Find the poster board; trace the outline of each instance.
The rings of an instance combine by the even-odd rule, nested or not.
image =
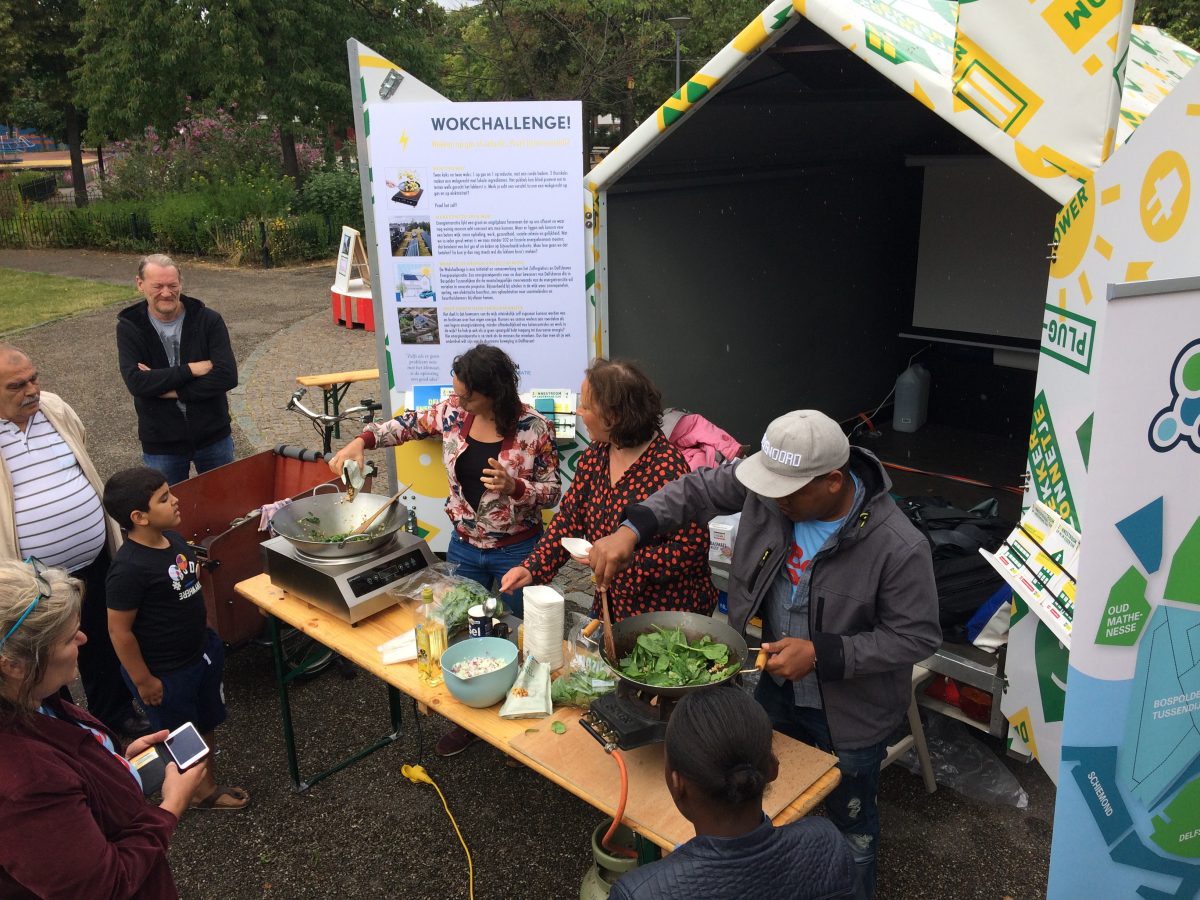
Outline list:
[[[370,289],[371,270],[366,251],[359,230],[343,225],[335,271],[335,279],[332,289],[335,293],[348,294],[353,290]]]
[[[1108,494],[1112,482],[1097,476],[1092,459],[1099,445],[1094,413],[1104,394],[1096,379],[1105,364],[1107,317],[1113,307],[1104,300],[1107,285],[1197,275],[1200,228],[1196,180],[1200,175],[1200,72],[1192,68],[1105,165],[1081,183],[1074,198],[1063,207],[1055,221],[1056,257],[1051,265],[1041,337],[1039,367],[1029,439],[1027,504],[1039,499],[1082,534],[1081,566],[1086,568],[1091,554],[1104,555],[1112,534],[1093,518],[1092,504]],[[1058,779],[1069,657],[1067,650],[1025,603],[1015,603],[1006,666],[1009,685],[1002,700],[1013,751],[1034,755],[1053,779]],[[1081,580],[1077,597],[1075,639],[1088,632],[1078,619],[1089,600]]]
[[[403,412],[414,385],[445,385],[453,358],[480,342],[497,344],[517,362],[522,390],[575,386],[587,364],[589,327],[585,290],[585,217],[580,214],[578,189],[582,166],[582,110],[579,102],[452,104],[358,42],[348,42],[366,220],[381,373],[386,372],[386,413]],[[396,449],[389,463],[397,484],[412,485],[408,503],[416,509],[420,531],[435,550],[445,550],[450,535],[443,507],[448,488],[439,440],[414,441]],[[401,72],[401,79],[388,90],[388,72]],[[559,454],[565,470],[572,453]]]
[[[1200,431],[1200,278],[1114,285],[1109,294],[1106,331],[1097,347],[1100,361],[1093,371],[1096,389],[1089,480],[1105,488],[1089,493],[1088,538],[1083,552],[1069,675],[1050,877],[1049,897],[1126,896],[1195,897],[1200,891],[1200,664]]]

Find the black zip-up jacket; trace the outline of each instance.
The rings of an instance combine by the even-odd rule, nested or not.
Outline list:
[[[227,393],[238,384],[237,368],[226,326],[220,315],[197,299],[184,295],[185,316],[180,338],[179,365],[172,367],[158,334],[149,320],[148,303],[144,299],[126,308],[119,314],[116,332],[121,376],[133,398],[138,417],[138,436],[146,453],[183,455],[221,440],[231,433]],[[211,360],[214,366],[208,374],[198,377],[192,374],[188,362]],[[186,415],[174,399],[160,396],[173,390],[186,407]],[[151,371],[140,371],[138,363],[146,364]]]
[[[891,482],[877,457],[862,448],[851,448],[850,468],[863,482],[865,496],[831,543],[813,560],[810,575],[809,625],[826,716],[835,746],[846,749],[868,747],[890,736],[906,712],[911,694],[911,666],[935,652],[941,643],[937,596],[929,543],[889,497]],[[719,514],[742,513],[729,575],[729,624],[743,633],[750,618],[760,610],[773,579],[778,575],[791,544],[792,524],[773,500],[751,493],[736,477],[738,461],[713,469],[700,469],[665,486],[642,503],[627,507],[626,515],[644,539],[689,521],[706,521]]]

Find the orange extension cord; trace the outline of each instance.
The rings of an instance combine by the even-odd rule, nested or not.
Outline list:
[[[636,858],[637,853],[629,848],[611,846],[610,842],[622,820],[627,801],[628,789],[628,775],[626,765],[620,750],[614,748],[610,754],[616,761],[620,771],[620,792],[618,805],[610,826],[603,838],[601,844],[604,849],[615,855],[630,858]]]

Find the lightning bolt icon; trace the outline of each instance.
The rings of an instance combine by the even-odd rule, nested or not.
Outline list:
[[[403,149],[406,150],[409,139],[406,131],[403,131],[399,138],[399,142]]]

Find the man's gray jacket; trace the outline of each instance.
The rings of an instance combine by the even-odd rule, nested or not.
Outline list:
[[[852,472],[863,481],[863,499],[832,541],[814,558],[810,572],[809,626],[817,658],[817,677],[834,746],[846,749],[864,748],[889,737],[903,718],[909,702],[912,665],[934,653],[942,641],[929,542],[896,506],[889,493],[891,482],[877,458],[866,450],[852,447],[850,461]],[[730,624],[743,633],[750,618],[758,613],[789,552],[792,541],[792,524],[773,500],[750,492],[735,476],[738,461],[713,469],[701,469],[665,486],[642,503],[628,507],[627,516],[645,541],[657,532],[673,530],[690,521],[706,521],[717,515],[742,512],[728,586]]]

